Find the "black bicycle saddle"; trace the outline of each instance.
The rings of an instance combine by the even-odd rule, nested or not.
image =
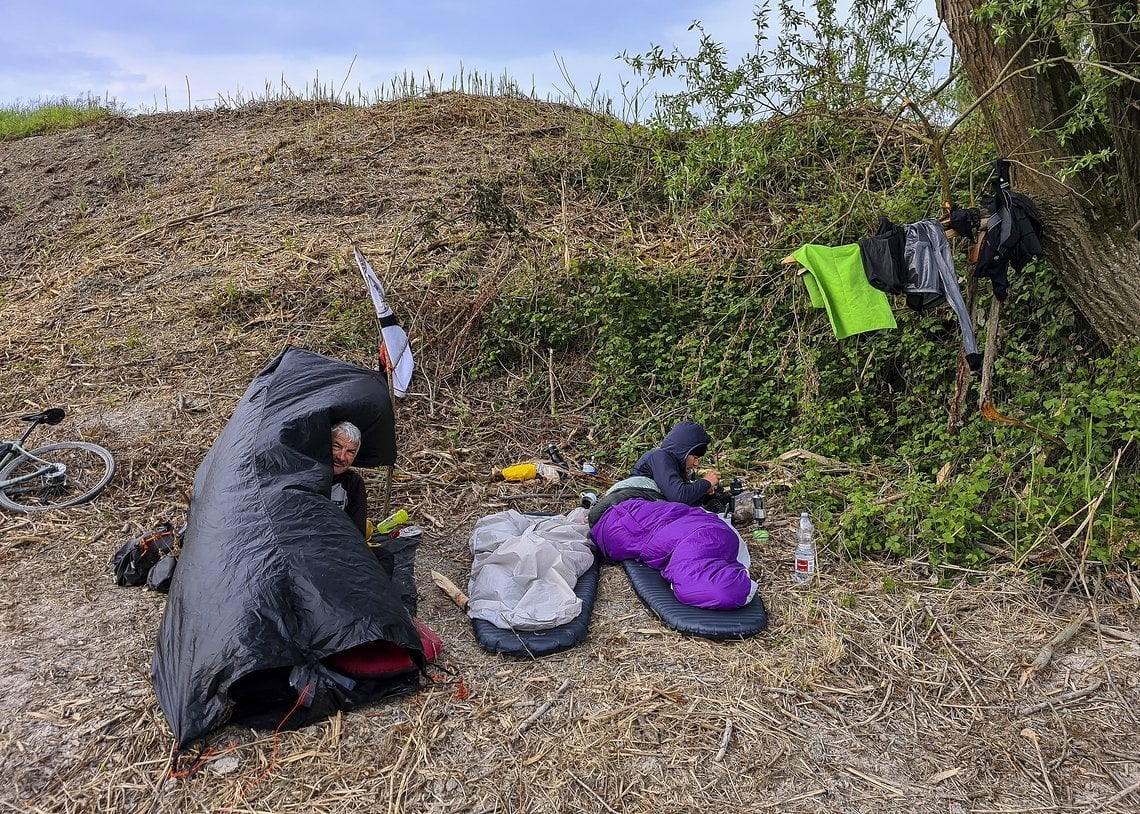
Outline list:
[[[38,413],[27,414],[20,416],[21,420],[52,425],[59,424],[65,416],[65,410],[61,408],[51,408]]]

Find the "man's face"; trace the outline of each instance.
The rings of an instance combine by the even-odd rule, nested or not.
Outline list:
[[[351,467],[358,453],[359,445],[353,443],[340,433],[335,433],[332,437],[332,462],[334,475],[339,475]]]
[[[687,470],[692,470],[698,467],[700,458],[689,453],[686,457],[685,466]]]

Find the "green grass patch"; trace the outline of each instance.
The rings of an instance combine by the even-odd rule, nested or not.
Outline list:
[[[112,101],[89,97],[85,99],[62,99],[0,107],[0,141],[12,140],[66,130],[97,122],[117,112],[117,105]]]

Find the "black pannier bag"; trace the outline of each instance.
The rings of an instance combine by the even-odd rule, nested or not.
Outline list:
[[[172,553],[160,559],[150,570],[146,582],[146,587],[150,590],[161,593],[168,593],[177,563],[177,556]]]
[[[114,573],[117,586],[132,587],[145,584],[152,568],[165,556],[173,551],[177,542],[177,535],[169,524],[165,524],[162,528],[130,541],[122,546],[111,558],[110,565]]]

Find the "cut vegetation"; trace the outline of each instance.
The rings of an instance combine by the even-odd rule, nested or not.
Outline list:
[[[119,468],[96,502],[55,513],[0,516],[0,801],[10,811],[863,812],[1135,811],[1140,804],[1140,586],[1128,565],[1136,553],[1135,355],[1103,347],[1043,268],[1026,272],[1005,310],[995,402],[1007,413],[1067,441],[1063,452],[1021,426],[988,421],[968,406],[958,427],[947,425],[958,354],[952,317],[900,315],[900,332],[837,342],[782,257],[843,215],[824,241],[856,237],[880,207],[920,219],[939,189],[927,147],[897,133],[880,141],[880,119],[827,123],[749,128],[751,166],[711,155],[714,133],[660,136],[559,104],[443,93],[360,108],[291,101],[196,113],[104,118],[85,127],[0,143],[0,435],[14,436],[21,412],[66,405],[66,432],[112,449]],[[185,515],[193,474],[254,374],[288,344],[373,367],[376,323],[351,252],[354,243],[372,260],[416,352],[416,378],[396,410],[399,455],[391,496],[425,530],[417,564],[419,616],[441,635],[445,648],[422,691],[280,734],[223,728],[198,771],[172,776],[173,739],[151,689],[150,668],[164,595],[115,586],[106,560],[125,540]],[[618,567],[603,567],[587,641],[535,662],[490,655],[476,644],[469,621],[431,581],[431,570],[465,586],[471,560],[466,539],[477,517],[504,509],[565,512],[596,482],[576,475],[561,483],[492,481],[490,472],[558,445],[574,464],[595,457],[602,472],[624,476],[636,452],[686,414],[709,426],[720,470],[768,488],[771,539],[751,545],[753,572],[769,610],[769,631],[741,642],[715,642],[671,633],[638,600]],[[791,572],[795,519],[808,508],[822,531],[819,581],[795,588]],[[684,187],[674,169],[701,154],[713,185]],[[961,161],[963,189],[981,187],[991,155]],[[834,185],[865,182],[874,189],[852,212]],[[733,184],[735,168],[754,172],[751,197]],[[383,476],[368,475],[373,505],[381,504]]]

